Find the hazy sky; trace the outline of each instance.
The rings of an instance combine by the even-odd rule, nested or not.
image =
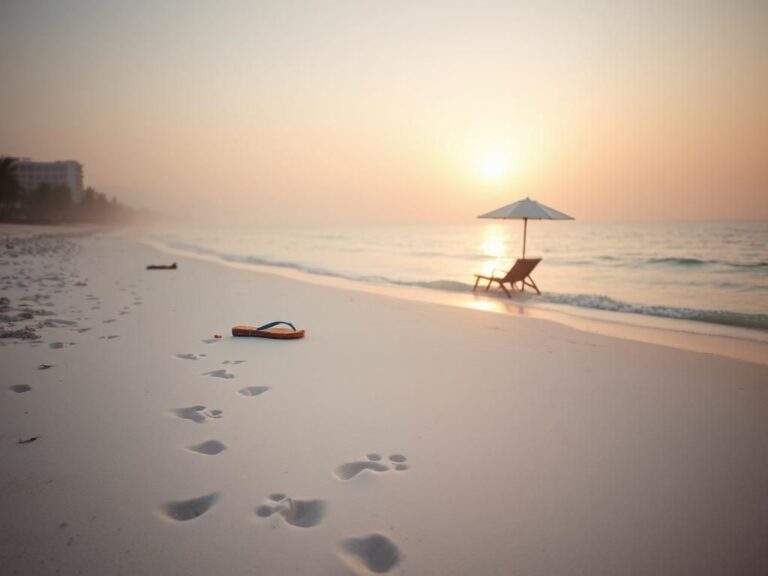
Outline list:
[[[212,215],[271,224],[296,223],[461,222],[527,195],[584,220],[768,218],[768,3],[764,1],[540,1],[536,2],[366,1],[337,2],[144,0],[131,2],[0,0],[0,154],[30,157],[37,160],[76,159],[84,164],[86,183],[133,205],[206,217]]]

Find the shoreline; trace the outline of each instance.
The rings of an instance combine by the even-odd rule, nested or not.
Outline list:
[[[531,317],[555,322],[584,332],[720,356],[764,365],[768,365],[768,333],[757,330],[702,322],[592,309],[535,301],[535,296],[517,293],[512,300],[498,295],[486,296],[480,291],[467,294],[413,287],[377,284],[314,274],[282,267],[260,265],[226,260],[218,257],[175,249],[146,238],[134,236],[133,240],[151,247],[159,252],[177,257],[214,263],[221,266],[278,276],[310,284],[379,295],[416,302],[476,310],[497,314]]]

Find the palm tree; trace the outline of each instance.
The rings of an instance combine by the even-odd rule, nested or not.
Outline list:
[[[12,215],[21,190],[16,171],[16,158],[4,156],[0,158],[0,216],[4,216],[8,218]]]

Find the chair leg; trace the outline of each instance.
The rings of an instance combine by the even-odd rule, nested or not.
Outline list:
[[[511,298],[511,295],[509,291],[502,282],[499,282],[499,284],[506,294],[508,298]]]
[[[541,293],[531,276],[528,276],[527,279],[531,281],[530,282],[528,285],[536,290],[537,294],[539,294],[540,296]],[[526,284],[525,280],[524,282],[523,281],[524,285]]]
[[[481,277],[476,277],[476,280],[473,288],[473,292],[477,290],[476,289],[478,285],[480,278]]]

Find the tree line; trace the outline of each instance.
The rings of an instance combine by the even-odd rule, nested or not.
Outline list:
[[[82,201],[75,204],[72,198],[72,191],[65,185],[52,186],[46,183],[40,184],[36,190],[30,191],[24,190],[20,184],[16,168],[17,159],[12,157],[0,157],[0,220],[10,222],[49,223],[78,222],[101,223],[131,223],[149,215],[146,211],[133,209],[118,202],[115,197],[108,199],[107,195],[89,187],[85,190]]]

